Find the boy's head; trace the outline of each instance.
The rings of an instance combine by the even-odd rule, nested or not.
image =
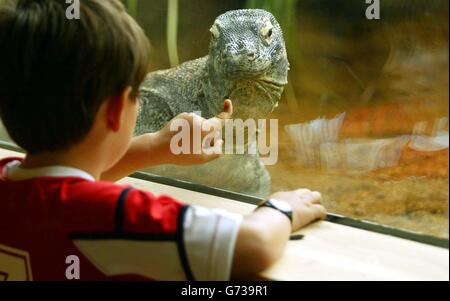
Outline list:
[[[0,116],[11,138],[30,154],[66,150],[83,139],[93,127],[99,110],[108,102],[120,101],[128,89],[131,102],[136,100],[138,88],[148,71],[149,57],[149,43],[143,31],[127,13],[119,0],[80,0],[80,18],[72,20],[66,19],[66,11],[71,4],[66,4],[66,0],[18,0],[14,6],[0,9]],[[113,114],[120,106],[111,105],[107,111]]]

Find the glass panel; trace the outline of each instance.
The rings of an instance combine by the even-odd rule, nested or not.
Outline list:
[[[249,117],[276,120],[278,127],[275,138],[267,128],[271,143],[276,144],[278,152],[276,164],[263,167],[251,156],[241,156],[237,159],[195,169],[169,167],[146,171],[263,197],[269,191],[289,190],[304,186],[322,192],[325,204],[331,212],[436,236],[448,238],[449,165],[448,84],[448,1],[390,0],[380,1],[380,6],[371,6],[360,0],[246,0],[211,1],[197,0],[157,0],[151,1],[123,0],[146,32],[152,43],[152,70],[167,69],[178,60],[184,62],[207,55],[211,36],[210,29],[216,17],[230,10],[245,8],[263,8],[272,12],[283,27],[290,64],[289,82],[278,106],[270,115],[256,99]],[[0,141],[8,138],[0,124]],[[241,103],[235,102],[235,111],[242,113]],[[261,183],[256,189],[253,183]]]
[[[287,1],[254,0],[244,1],[179,1],[178,32],[178,53],[181,63],[207,54],[211,35],[209,30],[217,16],[229,10],[247,7],[265,8],[274,13],[284,29],[291,67],[289,81],[279,106],[272,114],[264,117],[278,120],[279,157],[276,165],[266,166],[271,176],[271,191],[284,190],[305,187],[321,191],[328,209],[332,212],[442,237],[448,236],[448,1],[381,1],[379,20],[368,20],[365,12],[377,14],[364,1],[348,0],[325,1],[309,0]],[[137,17],[152,41],[153,70],[169,68],[166,34],[167,1],[139,1]],[[227,182],[227,169],[211,170],[207,177],[218,177]],[[207,183],[212,181],[183,173],[178,178]],[[244,184],[242,189],[233,189],[239,192],[249,193]],[[256,176],[248,173],[250,180]]]

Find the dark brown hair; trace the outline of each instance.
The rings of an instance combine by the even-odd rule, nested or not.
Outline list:
[[[20,0],[13,6],[0,8],[0,116],[11,138],[30,154],[65,149],[78,142],[88,133],[102,103],[109,97],[118,96],[128,85],[133,88],[133,99],[148,71],[149,57],[149,43],[143,31],[127,13],[119,0],[80,0],[80,20],[70,20],[66,18],[66,10],[69,6],[65,0]]]

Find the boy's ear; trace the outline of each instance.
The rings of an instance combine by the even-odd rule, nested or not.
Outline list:
[[[109,98],[107,106],[107,124],[110,129],[115,132],[119,131],[121,124],[121,118],[123,111],[124,113],[125,104],[129,99],[132,88],[128,86],[120,95],[111,97]]]

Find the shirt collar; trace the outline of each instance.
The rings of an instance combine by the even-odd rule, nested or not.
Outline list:
[[[22,162],[18,160],[15,160],[8,163],[4,166],[3,173],[4,177],[9,180],[14,181],[18,181],[27,180],[40,177],[72,177],[85,179],[85,180],[94,182],[96,180],[93,176],[86,172],[75,168],[63,166],[51,166],[38,168],[26,169],[21,167]]]

